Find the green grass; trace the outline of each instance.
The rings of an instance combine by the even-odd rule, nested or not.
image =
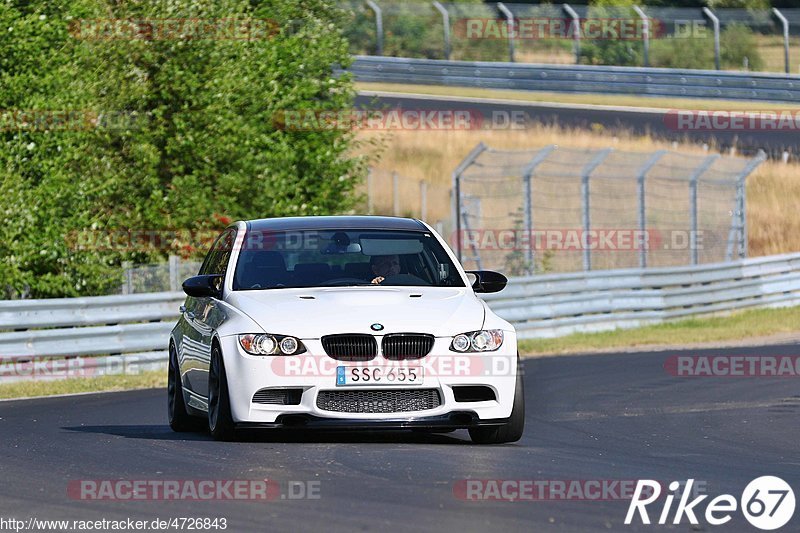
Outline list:
[[[486,98],[514,100],[533,102],[548,102],[568,104],[583,104],[634,107],[646,107],[662,109],[720,110],[733,111],[758,111],[779,109],[783,110],[800,109],[800,106],[783,103],[779,105],[767,103],[741,101],[679,98],[668,98],[620,95],[579,94],[471,88],[459,87],[360,82],[355,84],[358,91],[379,91],[459,97]]]
[[[762,309],[743,311],[724,316],[717,316],[705,318],[695,318],[639,328],[596,333],[577,334],[551,339],[522,340],[519,344],[520,352],[525,355],[579,353],[601,350],[620,349],[659,345],[684,345],[697,343],[735,341],[771,335],[800,332],[800,306],[777,309]]]
[[[92,378],[77,378],[58,380],[37,380],[13,383],[0,385],[0,399],[20,398],[92,392],[132,390],[134,389],[165,388],[167,371],[150,371],[132,375],[124,375],[104,376]]]

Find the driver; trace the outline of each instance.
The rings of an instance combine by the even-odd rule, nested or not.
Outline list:
[[[376,276],[371,282],[373,284],[379,284],[383,282],[385,278],[400,274],[400,261],[398,255],[385,255],[383,256],[372,256],[370,263],[372,271]]]

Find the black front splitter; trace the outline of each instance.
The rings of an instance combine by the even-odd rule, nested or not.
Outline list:
[[[342,430],[402,430],[406,429],[437,430],[450,430],[497,426],[507,423],[509,419],[501,419],[481,420],[473,411],[457,411],[444,415],[425,417],[403,418],[388,418],[373,420],[337,418],[328,418],[302,414],[286,414],[278,416],[275,423],[253,423],[249,422],[236,424],[236,429],[297,429]]]

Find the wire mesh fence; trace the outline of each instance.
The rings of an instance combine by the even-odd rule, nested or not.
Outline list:
[[[197,274],[202,262],[182,260],[179,256],[170,255],[168,263],[141,265],[135,265],[127,264],[123,265],[123,282],[120,290],[120,294],[133,294],[153,292],[180,291],[182,282],[186,279]]]
[[[513,61],[555,64],[599,64],[604,65],[790,72],[797,73],[800,67],[797,56],[787,53],[800,47],[800,9],[710,9],[640,6],[614,7],[559,4],[544,4],[375,0],[364,2],[352,1],[340,4],[350,17],[344,27],[353,54],[479,61]]]
[[[498,150],[479,143],[453,173],[453,188],[382,169],[371,169],[360,193],[364,201],[357,213],[413,217],[425,220],[450,241],[466,269],[497,269],[512,277],[537,273],[641,267],[675,266],[726,261],[747,256],[747,242],[744,187],[746,178],[764,159],[763,153],[752,159],[714,154],[700,155],[663,151],[648,153],[552,146],[531,150]],[[182,281],[198,272],[201,263],[171,256],[168,263],[149,265],[125,265],[121,294],[180,290]]]
[[[479,143],[454,174],[457,221],[454,245],[466,268],[498,269],[510,275],[651,266],[674,266],[724,261],[747,256],[744,185],[746,176],[764,159],[763,153],[752,159],[714,155],[691,155],[666,151],[646,153],[547,146],[541,149],[512,151],[491,149]]]
[[[365,183],[359,192],[364,200],[358,211],[364,214],[398,216],[419,218],[429,223],[443,234],[452,232],[452,211],[451,188],[447,186],[427,180],[423,180],[405,176],[395,171],[373,168],[369,172]]]

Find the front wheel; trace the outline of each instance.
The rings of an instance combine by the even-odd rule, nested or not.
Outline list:
[[[178,432],[183,432],[197,430],[199,425],[198,420],[188,414],[185,404],[182,387],[182,382],[177,357],[177,353],[173,344],[170,344],[169,351],[168,386],[168,416],[169,424],[172,430]]]
[[[513,408],[509,420],[501,426],[495,427],[481,427],[469,429],[469,433],[473,442],[477,444],[498,444],[518,441],[522,436],[524,428],[525,416],[524,386],[521,366],[518,362]]]
[[[209,381],[208,388],[209,392],[208,405],[208,423],[210,432],[215,440],[229,441],[235,439],[235,427],[231,413],[228,385],[222,354],[219,347],[215,344],[212,349],[209,373]]]

